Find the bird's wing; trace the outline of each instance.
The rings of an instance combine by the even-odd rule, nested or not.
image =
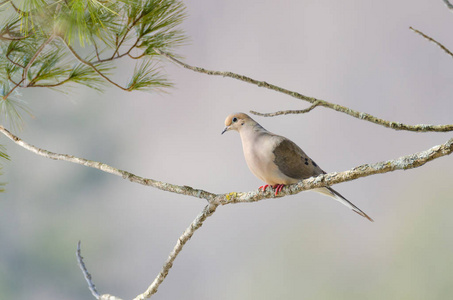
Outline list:
[[[276,146],[273,152],[275,156],[274,162],[277,166],[280,171],[285,175],[291,178],[302,180],[310,177],[325,173],[319,166],[304,153],[302,149],[289,139],[283,138],[281,142]]]

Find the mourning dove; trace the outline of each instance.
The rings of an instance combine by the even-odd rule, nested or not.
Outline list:
[[[268,186],[272,186],[275,190],[275,196],[279,193],[285,185],[296,183],[304,179],[326,173],[293,142],[285,137],[274,134],[268,131],[246,114],[242,113],[236,113],[228,116],[225,121],[226,126],[222,133],[232,130],[237,131],[240,135],[242,142],[243,150],[246,162],[249,168],[254,175],[266,183],[266,185],[259,187],[264,191]],[[336,191],[330,187],[317,188],[313,190],[333,198],[351,209],[355,212],[371,221],[373,221],[370,217]]]

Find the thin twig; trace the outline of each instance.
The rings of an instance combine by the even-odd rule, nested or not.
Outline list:
[[[95,49],[96,56],[99,62],[100,58],[100,57],[96,42],[93,40],[93,44]]]
[[[122,54],[118,54],[117,56],[113,57],[114,56],[104,59],[100,59],[99,55],[98,58],[98,60],[93,62],[94,63],[99,63],[112,61],[123,57],[125,56],[129,56],[134,59],[137,59],[142,57],[146,55],[145,54],[144,52],[140,57],[136,58],[131,56],[130,53],[137,45],[139,41],[139,39],[137,39],[137,40],[129,49],[129,50]]]
[[[207,200],[211,204],[225,204],[245,202],[254,202],[266,199],[280,197],[297,194],[303,191],[319,188],[354,180],[363,177],[400,170],[406,170],[422,166],[428,162],[443,156],[450,155],[453,151],[453,138],[443,144],[435,146],[427,150],[398,158],[397,159],[362,165],[346,171],[338,173],[334,172],[313,177],[285,187],[276,197],[270,189],[263,192],[256,190],[248,192],[234,192],[223,194],[217,194],[187,186],[181,186],[152,179],[147,179],[113,167],[103,163],[80,158],[65,154],[58,154],[30,145],[11,133],[2,126],[0,126],[0,132],[20,146],[34,153],[47,158],[57,160],[62,160],[101,170],[101,171],[122,177],[136,183],[156,188],[164,191],[191,196]]]
[[[420,35],[426,39],[430,41],[435,43],[436,44],[449,55],[453,57],[453,53],[447,48],[439,42],[430,37],[422,32],[418,30],[413,28],[414,27],[409,27],[411,30]]]
[[[336,111],[344,113],[356,118],[367,121],[389,128],[396,130],[402,130],[418,132],[444,132],[453,131],[453,124],[441,125],[420,124],[414,125],[409,125],[401,123],[384,120],[376,117],[369,114],[353,110],[344,106],[328,102],[327,101],[303,95],[263,81],[259,81],[246,76],[227,71],[225,72],[209,70],[202,68],[189,65],[175,58],[169,54],[160,50],[161,49],[154,48],[155,52],[165,57],[171,61],[187,69],[197,72],[209,75],[228,77],[252,84],[282,93],[301,100],[307,101],[313,104],[316,103],[320,106],[332,109]]]
[[[134,300],[142,300],[150,297],[157,292],[158,288],[168,274],[169,271],[173,265],[173,263],[176,258],[188,240],[193,236],[194,232],[202,226],[204,221],[215,212],[216,209],[219,204],[207,204],[203,210],[195,219],[179,238],[175,246],[163,266],[160,272],[145,292],[141,294],[134,298]]]
[[[118,52],[122,44],[125,40],[130,31],[145,15],[142,13],[137,19],[133,21],[131,25],[127,28],[120,42],[116,44],[118,45],[117,46],[111,58],[113,59]],[[131,47],[127,53],[128,53],[136,46],[140,39],[140,37],[136,40],[135,44]]]
[[[77,53],[64,39],[60,37],[63,42],[70,51],[74,56],[77,60],[86,65],[90,67],[99,75],[110,83],[121,89],[125,91],[131,91],[127,88],[125,88],[118,84],[113,81],[101,72],[91,63],[85,60],[77,54]]]
[[[50,84],[34,84],[33,80],[29,85],[28,87],[40,87],[51,88],[60,86],[66,83],[72,79],[70,77],[66,78],[66,79],[56,83]]]
[[[4,100],[6,100],[13,92],[24,80],[23,77],[20,82],[15,85],[6,95],[1,98]]]
[[[98,57],[98,60],[92,62],[92,64],[108,62],[118,59],[122,58],[123,57],[128,55],[127,51],[126,53],[124,53],[120,55],[114,56],[116,57],[111,57],[103,59],[99,59]]]
[[[450,10],[453,10],[453,5],[447,0],[443,0],[443,1],[447,6]]]
[[[279,111],[272,113],[262,113],[254,111],[250,111],[252,114],[265,117],[272,117],[281,115],[296,114],[302,114],[310,112],[312,110],[320,104],[317,102],[316,102],[307,108],[302,110],[293,110]]]
[[[92,280],[91,274],[88,271],[84,263],[83,258],[81,254],[81,241],[79,241],[77,245],[77,249],[76,253],[78,264],[83,273],[85,279],[92,294],[96,299],[100,299],[100,295],[96,289],[96,288]]]
[[[142,54],[136,57],[132,56],[129,52],[128,55],[131,59],[139,59],[145,56],[146,54],[147,53],[142,53]]]
[[[16,13],[17,13],[22,16],[30,13],[31,12],[26,12],[19,9],[13,2],[14,1],[10,1],[11,6],[12,6]]]
[[[52,34],[38,49],[35,53],[31,59],[25,67],[23,71],[23,75],[22,76],[24,83],[24,87],[27,87],[27,84],[26,79],[29,69],[34,62],[45,47],[48,44],[54,39],[55,35],[56,34]]]
[[[21,40],[26,38],[30,36],[20,37],[14,37],[12,36],[8,33],[9,36],[8,37],[3,34],[5,33],[1,33],[0,36],[0,40],[5,40],[12,41]]]
[[[14,65],[21,68],[25,68],[26,67],[22,65],[13,61],[9,56],[10,53],[9,52],[6,56],[6,57],[8,60],[9,61]]]

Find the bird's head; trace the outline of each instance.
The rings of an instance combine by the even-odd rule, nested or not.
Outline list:
[[[257,123],[246,114],[244,113],[235,113],[228,116],[225,121],[225,128],[222,132],[221,134],[231,130],[235,130],[239,132],[244,125],[250,124],[254,124]]]

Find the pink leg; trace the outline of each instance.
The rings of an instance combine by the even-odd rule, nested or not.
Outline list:
[[[283,184],[277,184],[272,187],[275,189],[275,195],[276,197],[281,190],[282,190],[285,185]]]
[[[261,186],[260,185],[259,190],[262,190],[264,193],[265,189],[270,185],[267,184],[263,186]]]

